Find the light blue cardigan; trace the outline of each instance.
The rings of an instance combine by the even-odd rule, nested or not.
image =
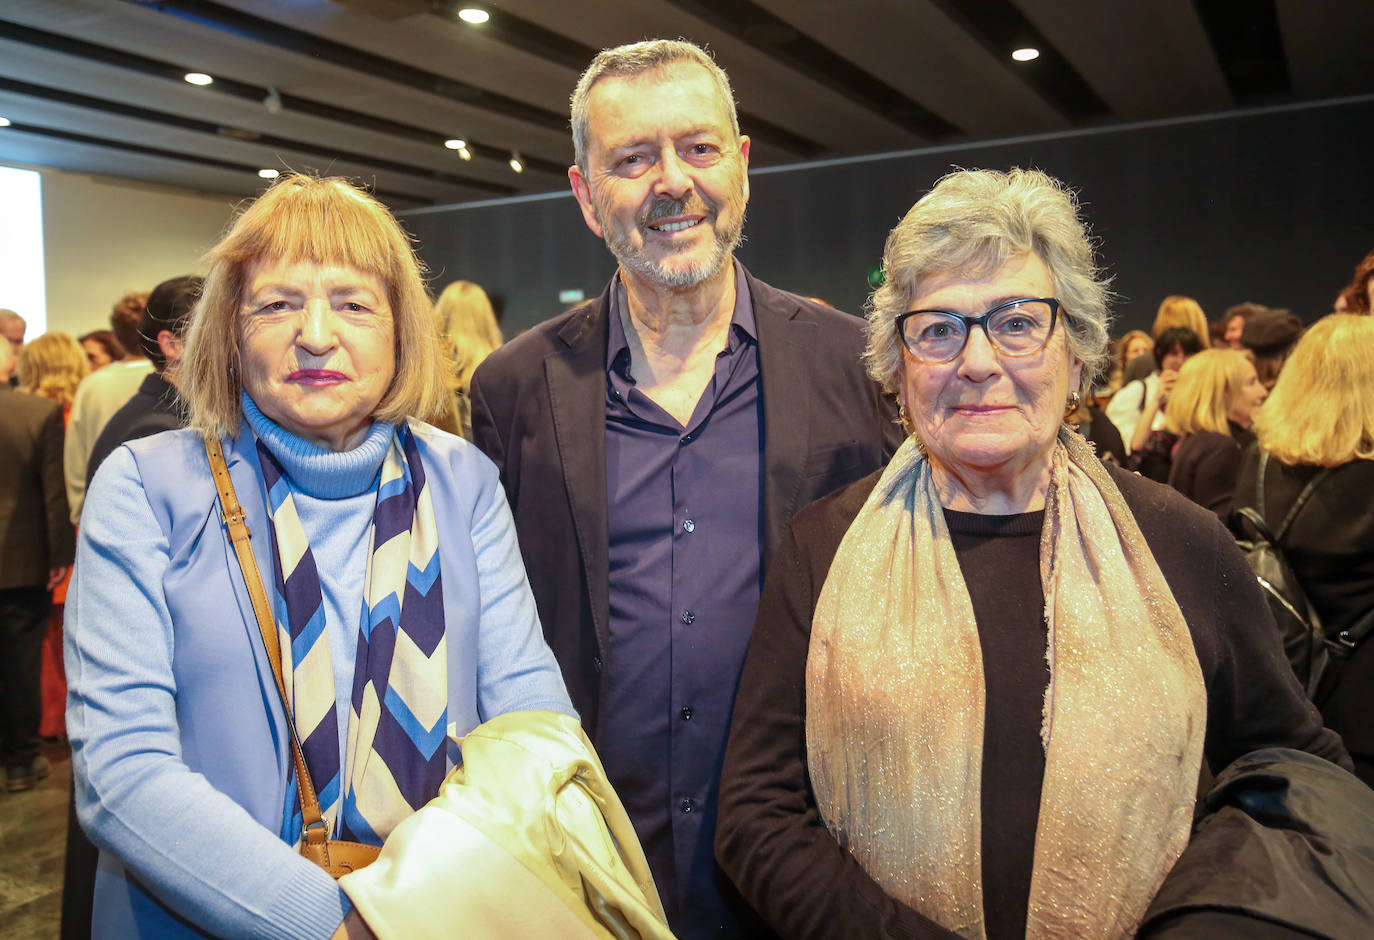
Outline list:
[[[249,600],[222,525],[199,432],[174,430],[127,444],[104,461],[88,495],[66,615],[66,662],[69,685],[68,718],[80,820],[101,851],[92,928],[95,937],[329,937],[348,908],[334,881],[280,839],[289,752],[284,719]],[[416,436],[441,530],[441,560],[447,632],[450,735],[461,735],[492,716],[520,709],[547,709],[574,714],[556,663],[543,638],[496,468],[474,446],[443,432],[418,424]],[[263,487],[252,437],[246,422],[225,449],[228,466],[249,525],[259,569],[268,580],[272,569]],[[450,764],[459,757],[450,740]]]

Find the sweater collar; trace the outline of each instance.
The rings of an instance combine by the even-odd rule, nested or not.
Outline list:
[[[374,486],[394,433],[394,426],[383,422],[374,422],[364,440],[351,451],[334,452],[289,432],[264,415],[245,391],[242,395],[243,413],[252,430],[282,466],[294,487],[309,496],[325,499],[337,499],[360,495]]]

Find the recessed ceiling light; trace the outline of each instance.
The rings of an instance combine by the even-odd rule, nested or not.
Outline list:
[[[184,75],[184,80],[191,84],[199,86],[206,86],[213,83],[213,79],[210,75],[200,72],[189,72]]]
[[[10,126],[12,122],[8,118],[0,117],[0,127],[6,127]]]
[[[524,163],[518,151],[513,151],[508,164],[515,173],[522,173],[524,169]]]
[[[1031,61],[1039,57],[1040,53],[1038,49],[1030,47],[1015,49],[1011,54],[1014,60],[1020,62],[1026,62]]]
[[[467,147],[466,140],[459,138],[444,140],[444,146],[448,149],[461,151]]]
[[[265,168],[258,171],[258,177],[265,179],[276,179],[279,175],[279,170],[272,168]]]
[[[472,157],[471,151],[465,147],[461,147],[457,152],[461,159],[465,161],[470,161]]]
[[[485,10],[473,7],[466,7],[458,11],[459,18],[465,22],[474,25],[479,25],[487,22],[490,18],[490,14]]]

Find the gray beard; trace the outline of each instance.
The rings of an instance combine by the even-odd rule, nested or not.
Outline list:
[[[744,212],[740,213],[737,223],[729,229],[716,229],[713,250],[703,262],[685,267],[668,268],[648,258],[642,249],[638,249],[612,226],[608,226],[597,205],[596,215],[605,237],[606,245],[621,267],[638,276],[668,289],[678,290],[696,287],[716,277],[742,240]],[[656,204],[639,224],[643,227],[655,219],[667,217],[682,212],[687,203],[670,201]],[[718,213],[713,221],[719,221]]]

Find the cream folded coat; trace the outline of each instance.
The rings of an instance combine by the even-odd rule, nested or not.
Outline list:
[[[618,940],[671,940],[657,891],[630,821],[586,735],[575,719],[549,710],[505,713],[475,728],[459,741],[463,763],[450,774],[435,799],[395,828],[376,862],[338,881],[369,926],[383,940],[463,937],[472,940],[507,938],[614,938]]]

